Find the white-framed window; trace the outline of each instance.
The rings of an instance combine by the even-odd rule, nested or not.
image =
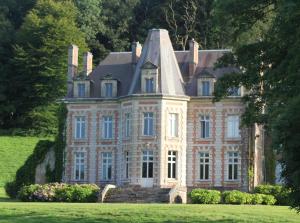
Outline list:
[[[168,151],[168,178],[172,178],[175,179],[176,177],[176,151]]]
[[[125,154],[125,178],[128,179],[129,177],[129,151],[126,151]]]
[[[241,88],[239,87],[232,87],[228,89],[228,92],[229,96],[241,96]]]
[[[210,136],[210,116],[208,115],[201,115],[200,118],[200,137],[203,138],[209,138]]]
[[[229,138],[233,138],[240,137],[239,122],[239,116],[237,115],[228,115],[227,120],[227,135]]]
[[[172,137],[178,137],[178,114],[174,113],[170,113],[169,116],[169,136]]]
[[[75,117],[75,138],[78,139],[84,139],[86,136],[86,120],[84,116],[79,116]]]
[[[151,136],[154,135],[154,116],[153,112],[145,112],[144,115],[144,122],[143,135],[147,136]]]
[[[238,171],[239,157],[239,153],[237,152],[228,152],[228,180],[237,180],[238,178]]]
[[[148,150],[144,150],[146,151],[143,151],[142,160],[143,160],[142,165],[142,178],[153,178],[153,151]]]
[[[113,84],[111,83],[105,83],[105,97],[112,97],[113,95]]]
[[[145,86],[146,84],[145,89],[146,93],[153,93],[154,91],[154,78],[146,78],[145,81]]]
[[[112,152],[103,152],[102,155],[102,180],[107,181],[112,179]]]
[[[84,152],[75,152],[74,155],[74,179],[80,181],[84,180],[85,174],[85,156]]]
[[[209,152],[200,152],[199,155],[200,161],[199,159],[200,167],[200,174],[199,179],[202,180],[209,180],[209,173],[210,169],[209,171],[210,165],[210,156]]]
[[[125,116],[125,137],[130,137],[131,133],[131,115],[130,113],[126,113]]]
[[[202,96],[209,96],[210,94],[210,82],[208,81],[202,81]]]
[[[78,93],[78,97],[85,97],[85,84],[83,83],[78,83],[77,85]]]
[[[111,116],[105,116],[104,115],[103,120],[102,137],[105,139],[112,139],[113,135],[113,117]]]

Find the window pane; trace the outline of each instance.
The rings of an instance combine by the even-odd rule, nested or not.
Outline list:
[[[200,165],[200,179],[204,179],[204,165],[202,165],[204,164]]]
[[[168,163],[168,178],[171,178],[171,163]]]
[[[142,176],[143,178],[147,178],[147,163],[145,162],[143,162],[142,169]]]
[[[209,179],[209,166],[210,165],[206,164],[205,169],[205,179]]]
[[[209,86],[210,88],[209,83],[209,81],[203,81],[202,84],[202,95],[205,96],[209,96],[210,95],[210,91]]]
[[[149,169],[148,176],[149,178],[153,178],[153,162],[150,162],[149,165]]]
[[[112,83],[105,83],[105,96],[108,97],[112,97],[112,92],[113,90]]]
[[[176,162],[175,162],[171,165],[173,165],[172,172],[172,178],[176,178]]]
[[[85,84],[83,83],[78,83],[77,87],[78,89],[78,96],[80,97],[84,97],[85,95]]]
[[[238,179],[238,167],[236,163],[234,166],[234,179]]]
[[[228,179],[231,180],[232,178],[232,164],[229,164],[228,172],[229,176],[228,174]]]

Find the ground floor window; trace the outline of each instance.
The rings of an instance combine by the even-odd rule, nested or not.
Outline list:
[[[210,155],[209,152],[200,152],[200,180],[208,180],[209,178],[210,159]]]
[[[143,151],[142,161],[143,159],[142,166],[142,178],[153,178],[153,151],[147,150]]]
[[[238,169],[239,157],[239,153],[237,152],[228,152],[228,180],[237,180],[238,178]]]
[[[112,152],[103,152],[102,155],[102,180],[106,180],[105,181],[113,179],[112,178]]]
[[[176,178],[176,151],[168,151],[168,178]]]
[[[125,176],[127,180],[129,177],[129,153],[127,150],[125,153]]]
[[[75,152],[75,157],[74,162],[75,160],[75,166],[74,164],[75,168],[74,175],[75,180],[84,180],[85,165],[85,161],[84,156],[85,156],[84,152]]]

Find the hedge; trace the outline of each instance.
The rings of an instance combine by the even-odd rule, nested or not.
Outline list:
[[[216,204],[220,203],[221,199],[221,195],[220,191],[214,190],[196,189],[194,189],[190,194],[191,199],[193,203],[202,204]]]
[[[42,185],[38,184],[34,184],[22,187],[18,194],[18,198],[22,201],[29,201],[50,202],[54,201],[59,202],[97,202],[100,190],[100,189],[97,185],[93,184],[74,184],[74,185],[59,183],[52,183],[50,184],[44,184]]]
[[[290,205],[290,196],[291,190],[282,186],[278,185],[260,185],[256,187],[255,186],[254,192],[268,195],[273,195],[275,198],[277,202],[275,203],[278,205]]]
[[[269,205],[274,205],[276,202],[276,198],[272,195],[263,194],[257,193],[254,194],[243,192],[236,190],[228,191],[224,191],[221,195],[221,192],[216,190],[197,189],[193,189],[189,195],[192,201],[192,203],[203,204],[215,204],[219,203],[228,204],[251,204],[256,205],[260,204]]]

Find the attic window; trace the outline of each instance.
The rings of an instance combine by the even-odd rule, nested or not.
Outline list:
[[[153,93],[157,92],[157,88],[158,82],[157,83],[158,77],[158,67],[150,62],[148,60],[142,67],[141,71],[142,75],[141,80],[141,87],[142,87],[141,91],[144,93]]]
[[[154,78],[146,78],[145,82],[146,86],[146,93],[153,93],[154,91]]]
[[[210,94],[210,82],[208,81],[202,81],[202,95],[205,96],[209,96]]]
[[[105,79],[101,81],[101,97],[108,98],[112,98],[117,96],[117,80],[111,79]]]
[[[85,97],[85,84],[83,83],[78,83],[77,85],[78,93],[78,97]]]
[[[199,78],[198,79],[197,87],[198,89],[198,96],[211,96],[213,94],[215,78],[211,77],[201,77]]]
[[[239,87],[232,87],[228,89],[228,92],[229,96],[241,96],[241,88]]]
[[[74,97],[83,98],[89,97],[90,95],[90,81],[86,80],[74,80],[73,91],[73,93]]]

